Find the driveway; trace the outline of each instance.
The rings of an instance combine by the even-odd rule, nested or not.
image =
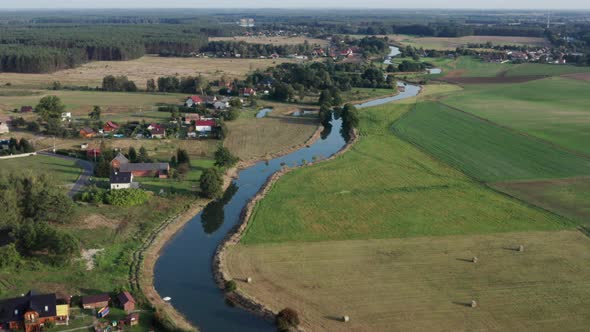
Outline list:
[[[40,151],[36,154],[67,160],[75,161],[84,171],[76,181],[73,186],[68,192],[68,196],[72,197],[83,190],[84,186],[88,185],[90,179],[94,173],[94,164],[88,161],[83,160],[67,156],[55,154],[50,152]]]

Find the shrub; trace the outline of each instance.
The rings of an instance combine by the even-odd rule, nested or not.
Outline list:
[[[233,280],[229,280],[225,282],[225,286],[224,291],[228,293],[236,291],[237,287],[237,285],[235,281]]]
[[[278,313],[276,317],[276,323],[278,331],[287,331],[291,328],[295,328],[299,325],[300,321],[298,314],[294,309],[290,308],[285,308]]]
[[[145,203],[149,198],[148,193],[140,189],[121,189],[119,190],[110,190],[105,196],[105,203],[116,206],[126,207],[140,205]]]

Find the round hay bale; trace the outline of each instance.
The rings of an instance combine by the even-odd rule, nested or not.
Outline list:
[[[523,252],[524,250],[524,246],[523,245],[519,245],[518,250],[519,252]]]
[[[472,308],[476,308],[478,304],[476,304],[478,303],[474,300],[471,301],[471,306]]]
[[[342,321],[346,323],[347,322],[351,321],[350,320],[349,316],[346,316],[346,315],[342,317]]]
[[[474,263],[477,263],[478,261],[478,259],[475,255],[472,259],[473,264]]]
[[[252,283],[253,279],[250,277],[249,276],[246,280],[247,283]]]

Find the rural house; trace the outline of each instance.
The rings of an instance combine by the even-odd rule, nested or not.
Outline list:
[[[9,128],[7,122],[3,121],[0,121],[0,134],[4,134],[9,133]]]
[[[243,88],[239,90],[239,94],[244,96],[245,97],[252,96],[256,96],[256,90],[252,88]]]
[[[33,112],[33,107],[31,106],[22,106],[20,110],[21,113],[29,113]]]
[[[62,112],[61,115],[61,120],[63,121],[67,121],[71,120],[72,116],[71,112]]]
[[[117,298],[122,309],[129,313],[135,310],[135,306],[136,304],[135,300],[131,294],[127,291],[123,291],[123,292],[119,294]]]
[[[30,290],[27,294],[21,297],[7,299],[0,301],[0,321],[2,329],[11,330],[23,330],[26,332],[33,332],[40,331],[43,326],[48,322],[54,323],[57,318],[57,300],[55,294],[46,294],[42,295],[36,294]]]
[[[116,132],[119,128],[119,126],[115,123],[111,121],[108,121],[104,124],[103,128],[103,132],[105,133],[109,133]]]
[[[95,295],[83,296],[81,301],[83,309],[100,309],[105,307],[109,305],[110,300],[110,296],[107,294],[97,294],[99,295]]]
[[[80,137],[87,138],[92,138],[96,136],[96,133],[92,128],[86,127],[82,128],[79,133]]]
[[[185,102],[185,106],[190,107],[197,105],[201,105],[203,103],[203,99],[199,96],[195,95],[187,97],[187,98]]]
[[[168,163],[130,163],[128,159],[122,154],[118,153],[116,157],[111,161],[111,166],[113,171],[122,172],[130,172],[134,176],[141,177],[156,176],[160,178],[168,178],[169,169],[170,167]]]
[[[133,174],[130,172],[121,172],[115,170],[111,172],[110,179],[110,190],[124,189],[128,189],[132,188],[133,184]]]
[[[216,122],[212,119],[207,119],[209,120],[200,120],[195,122],[195,131],[199,132],[200,133],[208,133],[212,131],[212,128],[216,126]]]
[[[161,125],[157,124],[150,124],[147,129],[149,130],[152,138],[165,138],[166,136],[165,128]]]
[[[111,167],[114,169],[119,169],[121,165],[122,164],[129,163],[129,161],[123,154],[119,152],[116,156],[111,162]]]

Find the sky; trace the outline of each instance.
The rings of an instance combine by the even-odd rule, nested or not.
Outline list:
[[[590,1],[586,0],[491,0],[455,0],[451,1],[435,0],[409,0],[404,1],[396,0],[320,0],[253,0],[247,1],[225,0],[134,0],[22,0],[18,1],[8,0],[0,0],[0,9],[7,9],[92,8],[227,8],[348,8],[419,8],[426,9],[430,8],[469,9],[590,9]]]

